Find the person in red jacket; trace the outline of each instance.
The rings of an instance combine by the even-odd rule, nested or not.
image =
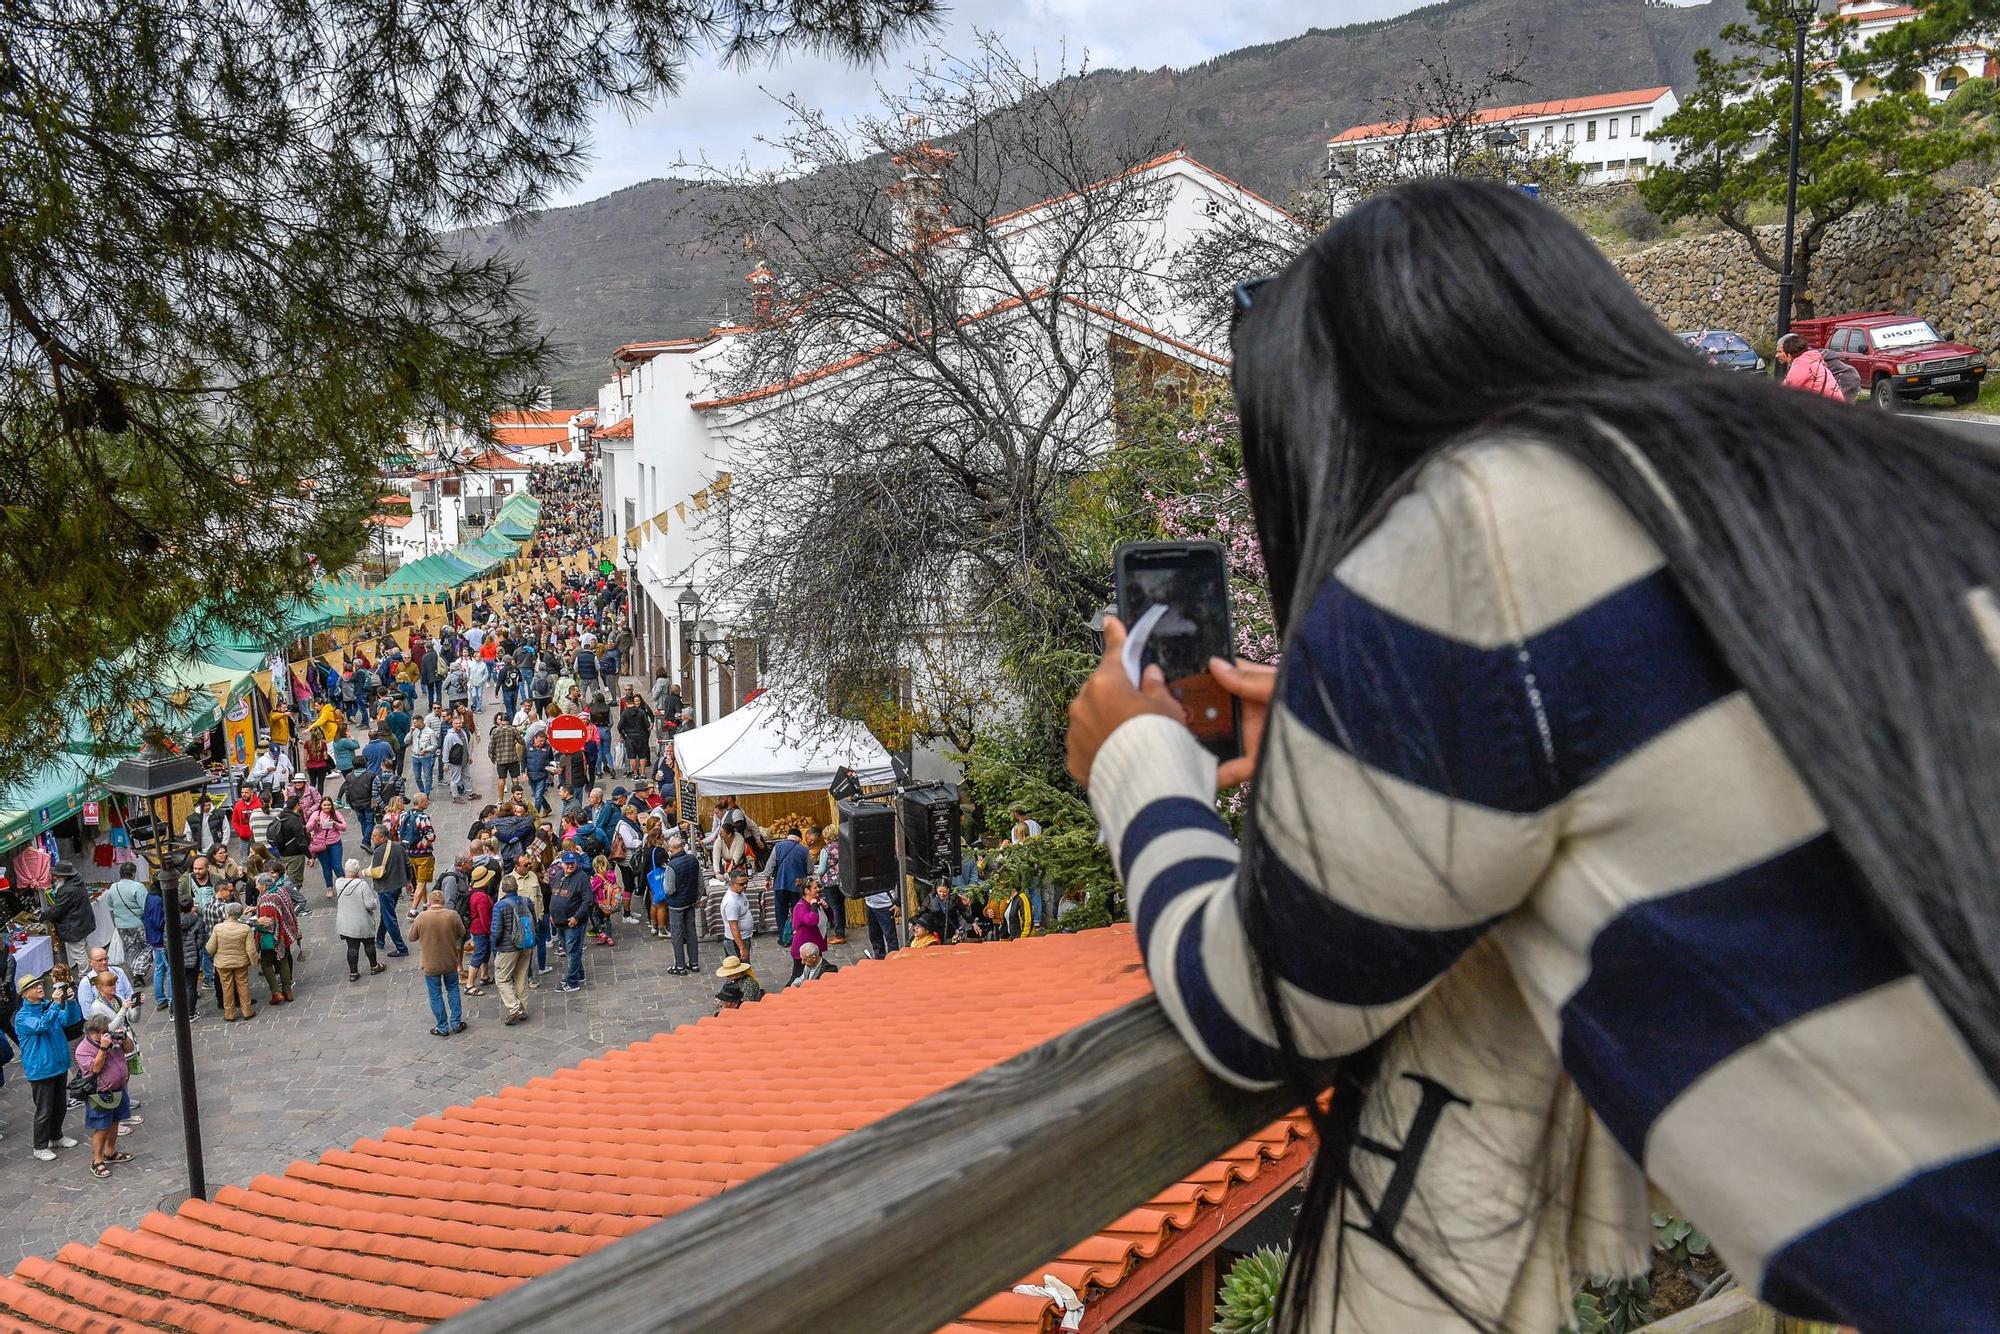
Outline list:
[[[253,829],[250,818],[252,812],[263,810],[263,804],[253,790],[246,786],[231,809],[230,819],[233,832],[243,842],[246,856],[253,839]]]
[[[1848,401],[1847,395],[1821,349],[1809,347],[1801,335],[1789,332],[1779,342],[1776,355],[1779,363],[1787,368],[1783,381],[1785,387],[1830,398],[1844,403]]]

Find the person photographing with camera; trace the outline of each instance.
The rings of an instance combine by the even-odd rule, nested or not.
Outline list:
[[[66,1107],[66,1080],[70,1059],[64,1030],[84,1021],[72,987],[43,973],[17,979],[16,988],[22,1000],[14,1015],[13,1026],[24,1077],[29,1081],[34,1108],[33,1156],[40,1161],[53,1161],[59,1148],[74,1148],[78,1141],[62,1133]]]
[[[109,1178],[111,1165],[131,1162],[134,1156],[117,1148],[120,1125],[130,1116],[129,1081],[129,1058],[136,1045],[128,1031],[113,1031],[112,1022],[101,1014],[92,1014],[85,1022],[85,1032],[73,1051],[86,1104],[85,1122],[92,1135],[92,1174],[99,1179]]]

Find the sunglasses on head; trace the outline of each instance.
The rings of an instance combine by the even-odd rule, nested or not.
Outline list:
[[[1232,295],[1232,306],[1229,330],[1232,339],[1244,318],[1252,310],[1258,292],[1276,278],[1276,274],[1266,274],[1235,284]]]

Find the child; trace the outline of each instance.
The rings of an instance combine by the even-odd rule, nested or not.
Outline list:
[[[612,868],[607,856],[600,854],[592,862],[593,875],[591,880],[598,930],[596,944],[609,947],[616,945],[611,933],[611,925],[618,908],[622,891],[621,880]]]

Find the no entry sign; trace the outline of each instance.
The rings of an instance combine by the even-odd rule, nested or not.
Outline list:
[[[582,751],[586,744],[589,724],[586,718],[574,715],[562,715],[550,720],[547,732],[552,749],[560,753],[574,753]]]

